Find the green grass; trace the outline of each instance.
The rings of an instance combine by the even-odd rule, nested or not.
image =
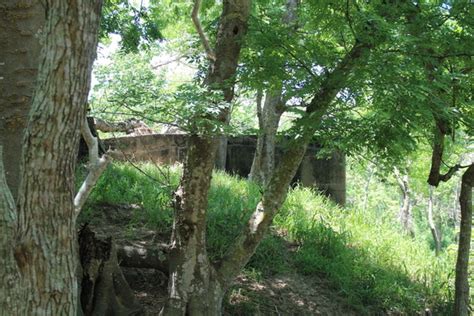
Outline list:
[[[427,306],[441,314],[449,314],[453,295],[454,265],[453,253],[447,252],[436,258],[426,242],[412,239],[402,234],[392,218],[381,215],[380,210],[362,212],[356,209],[343,209],[307,188],[296,187],[290,191],[283,208],[274,221],[273,229],[262,242],[246,269],[256,275],[266,275],[291,271],[310,276],[325,277],[337,292],[347,299],[348,303],[363,314],[376,314],[382,311],[395,311],[407,314],[414,314]],[[91,196],[86,212],[92,212],[97,204],[137,204],[146,211],[148,226],[169,233],[172,221],[171,192],[179,184],[179,168],[166,168],[159,171],[154,165],[140,164],[140,169],[158,181],[154,180],[126,164],[114,164],[105,172]],[[213,177],[212,185],[209,195],[208,222],[208,249],[211,260],[220,260],[253,211],[260,197],[258,185],[217,171]]]

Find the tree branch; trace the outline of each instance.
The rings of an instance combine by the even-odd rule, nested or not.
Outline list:
[[[212,61],[215,61],[216,59],[215,55],[203,30],[198,16],[201,5],[201,0],[195,0],[191,16],[192,20],[199,35],[201,41],[203,45],[208,58]]]
[[[89,196],[93,188],[97,182],[100,176],[106,168],[110,161],[109,155],[105,154],[101,157],[99,155],[99,144],[97,138],[93,136],[88,123],[87,116],[81,125],[81,133],[87,145],[89,154],[89,159],[88,168],[89,172],[86,178],[82,184],[74,199],[74,205],[76,213],[76,217],[79,214],[85,202]]]

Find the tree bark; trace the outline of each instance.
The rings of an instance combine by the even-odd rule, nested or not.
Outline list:
[[[474,185],[474,163],[472,163],[463,175],[461,185],[461,191],[459,199],[461,210],[461,215],[460,232],[458,250],[458,255],[456,265],[455,288],[455,298],[454,315],[459,316],[465,316],[469,315],[469,302],[470,298],[469,293],[470,292],[468,271],[469,265],[469,257],[471,245],[472,221],[472,189]]]
[[[268,90],[265,99],[261,114],[262,119],[259,125],[260,133],[258,136],[256,150],[249,177],[252,180],[263,185],[266,185],[273,172],[275,163],[275,158],[276,136],[281,116],[284,111],[284,102],[282,99],[282,88],[274,90]]]
[[[15,261],[13,249],[14,239],[14,233],[16,225],[16,211],[14,199],[6,182],[3,161],[3,148],[0,144],[0,232],[0,282],[0,316],[19,315],[16,311],[17,304],[24,301],[20,295],[19,283],[20,277],[17,265]]]
[[[279,125],[280,119],[285,110],[285,104],[282,83],[278,86],[267,90],[263,107],[259,109],[259,105],[257,103],[257,112],[259,112],[259,128],[260,132],[258,136],[256,150],[249,177],[252,180],[265,186],[268,182],[274,170],[275,162],[275,158],[276,136]],[[290,29],[289,32],[294,31],[297,20],[297,8],[300,0],[287,0],[286,5],[286,10],[282,22]]]
[[[175,212],[169,260],[170,260],[169,295],[167,302],[161,312],[162,315],[220,315],[223,295],[221,283],[217,278],[214,269],[209,261],[206,248],[206,230],[207,198],[217,147],[217,139],[202,135],[191,135],[188,141],[187,154],[183,168],[183,175],[178,189],[175,193]],[[243,37],[246,32],[250,8],[250,0],[240,0],[236,1],[224,0],[214,53],[216,58],[211,59],[211,63],[205,83],[211,89],[223,90],[225,102],[230,102],[234,97],[233,80],[237,67]],[[226,108],[220,112],[216,118],[224,123],[228,121],[229,112]],[[200,2],[198,0],[195,7],[199,7]]]
[[[429,227],[432,235],[435,247],[435,252],[437,257],[438,256],[440,252],[441,248],[441,243],[440,239],[433,217],[433,204],[434,206],[433,199],[434,199],[433,194],[433,186],[429,186],[429,196],[427,212],[428,224]]]
[[[78,307],[78,287],[76,270],[78,266],[76,231],[76,214],[73,202],[74,194],[74,172],[79,141],[80,127],[85,118],[87,97],[89,91],[91,70],[96,51],[99,21],[102,1],[71,0],[69,1],[48,1],[44,2],[47,15],[37,80],[24,141],[20,177],[21,181],[18,197],[18,228],[15,249],[15,258],[22,276],[20,286],[26,297],[25,301],[17,302],[22,308],[22,315],[75,315]]]
[[[117,260],[117,251],[114,243],[110,237],[105,240],[98,239],[87,225],[82,227],[79,233],[79,250],[82,269],[81,291],[80,296],[82,310],[86,316],[91,315],[114,315],[119,316],[142,315],[143,311],[123,275]]]
[[[395,166],[394,170],[394,174],[402,194],[402,202],[399,213],[398,217],[401,224],[406,233],[413,237],[415,236],[413,224],[413,217],[411,209],[410,191],[409,184],[409,179],[408,174],[400,174],[400,171]]]
[[[4,148],[4,160],[7,183],[16,201],[19,184],[20,175],[20,159],[24,130],[27,124],[27,114],[29,110],[35,82],[40,52],[41,48],[40,43],[41,34],[45,18],[45,11],[39,0],[28,0],[24,1],[12,0],[2,0],[0,6],[0,119],[0,143]]]

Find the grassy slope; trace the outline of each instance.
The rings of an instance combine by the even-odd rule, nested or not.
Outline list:
[[[364,314],[394,311],[412,314],[427,306],[444,314],[450,307],[453,291],[453,256],[444,255],[436,258],[428,245],[402,235],[390,219],[381,218],[369,210],[364,213],[356,210],[340,208],[309,189],[297,187],[290,191],[283,209],[275,219],[273,228],[262,243],[246,269],[248,275],[264,276],[280,273],[297,273],[307,278],[324,276],[338,293],[342,294],[353,308]],[[137,204],[147,211],[148,226],[166,233],[170,231],[172,214],[170,194],[179,181],[179,169],[160,169],[148,164],[139,165],[147,176],[130,166],[116,164],[109,168],[99,182],[85,211],[86,216],[99,203],[122,204]],[[208,245],[210,256],[215,260],[221,258],[252,212],[260,196],[258,185],[220,173],[215,173],[209,198]]]

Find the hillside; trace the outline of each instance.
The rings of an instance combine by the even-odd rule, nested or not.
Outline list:
[[[243,272],[227,295],[224,303],[226,315],[411,315],[427,308],[442,316],[451,308],[454,259],[445,255],[436,258],[428,245],[401,234],[388,218],[379,217],[369,210],[342,209],[307,188],[296,187],[290,191],[283,209],[274,221],[274,225]],[[172,225],[171,193],[179,178],[179,168],[164,169],[148,164],[139,165],[140,171],[126,164],[115,164],[108,169],[97,185],[80,219],[81,224],[87,222],[102,235],[112,235],[118,244],[132,244],[147,247],[168,242]],[[242,225],[249,217],[259,198],[259,189],[255,184],[217,172],[213,178],[209,204],[208,237],[208,251],[212,261],[218,261],[223,256]],[[152,316],[156,314],[167,293],[167,275],[155,269],[124,268],[125,274],[140,301]]]

